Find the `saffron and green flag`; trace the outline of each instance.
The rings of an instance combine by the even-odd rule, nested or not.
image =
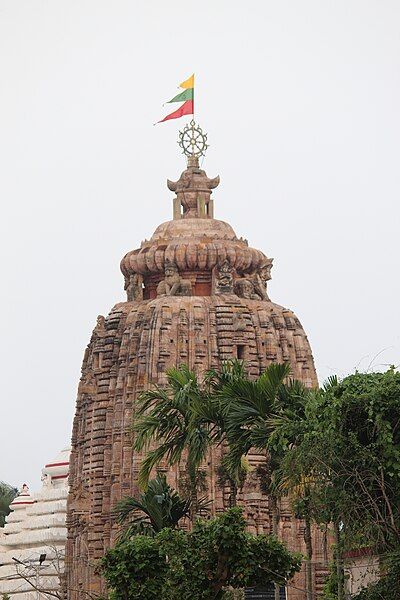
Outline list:
[[[168,120],[179,118],[185,115],[194,114],[194,74],[187,79],[178,86],[184,90],[167,102],[169,103],[180,102],[184,102],[179,108],[162,119],[159,123],[164,122]]]

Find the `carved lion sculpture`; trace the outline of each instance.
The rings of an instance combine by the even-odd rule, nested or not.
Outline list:
[[[240,297],[251,299],[260,299],[270,301],[267,292],[267,283],[271,278],[270,272],[272,267],[272,259],[269,259],[268,262],[263,265],[256,271],[248,275],[243,276],[235,280],[235,293]]]

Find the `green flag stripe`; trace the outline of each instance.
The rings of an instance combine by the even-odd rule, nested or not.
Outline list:
[[[180,93],[168,102],[169,103],[177,102],[181,102],[189,100],[192,100],[194,95],[194,88],[189,88],[184,90],[184,91]]]

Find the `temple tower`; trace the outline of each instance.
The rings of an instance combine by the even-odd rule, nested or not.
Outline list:
[[[0,598],[4,594],[9,594],[12,600],[37,600],[37,598],[48,598],[59,593],[64,569],[65,545],[67,536],[66,521],[68,486],[68,475],[70,448],[65,448],[42,469],[42,486],[39,492],[31,494],[27,485],[23,485],[19,494],[10,504],[11,514],[7,517],[4,529],[0,529]]]
[[[120,497],[138,493],[137,480],[141,457],[132,452],[130,427],[134,416],[135,399],[140,392],[152,385],[166,383],[166,369],[185,363],[199,374],[210,368],[218,368],[224,360],[236,357],[245,361],[250,376],[257,376],[272,362],[290,362],[293,375],[310,387],[318,384],[309,342],[299,320],[293,312],[271,301],[266,290],[273,261],[260,251],[249,247],[247,241],[237,237],[230,225],[214,218],[212,192],[219,184],[219,177],[210,179],[199,166],[197,156],[191,156],[186,169],[176,182],[168,181],[168,187],[175,195],[173,202],[173,219],[160,225],[150,239],[125,255],[121,263],[127,299],[114,307],[106,318],[99,316],[84,357],[73,430],[68,511],[67,575],[70,600],[83,599],[82,591],[102,593],[104,585],[92,566],[116,540],[117,528],[110,512]],[[244,507],[250,529],[254,532],[269,532],[272,526],[267,499],[260,491],[257,478],[250,476],[238,500]],[[228,491],[217,484],[218,455],[215,450],[207,460],[207,486],[213,514],[228,506]],[[287,506],[281,508],[281,538],[294,550],[304,550],[303,524],[293,516]],[[171,484],[178,488],[180,472],[176,467],[168,471]],[[293,588],[287,597],[301,599],[306,596]],[[305,589],[304,574],[299,574],[296,586]],[[322,545],[315,539],[315,561]],[[256,465],[261,457],[252,455],[249,461]]]

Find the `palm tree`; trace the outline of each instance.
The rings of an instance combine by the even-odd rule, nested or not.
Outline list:
[[[238,480],[240,464],[239,457],[248,453],[252,447],[264,451],[267,459],[267,465],[263,474],[263,486],[273,494],[272,485],[272,478],[278,462],[273,450],[268,444],[272,429],[271,418],[277,413],[279,405],[279,396],[283,387],[285,379],[289,376],[290,368],[287,364],[271,364],[258,379],[250,380],[246,376],[225,383],[221,388],[218,393],[222,402],[228,437],[230,442],[230,450],[226,458],[226,464]],[[276,531],[276,522],[274,526],[274,534]]]
[[[212,443],[225,449],[225,455],[230,446],[230,436],[227,429],[225,400],[220,392],[226,384],[241,380],[246,377],[244,362],[236,359],[222,362],[220,370],[212,369],[206,372],[204,383],[204,392],[201,398],[193,403],[192,411],[195,419],[201,419],[209,428],[209,435]],[[237,453],[237,462],[234,466],[227,464],[224,456],[217,470],[219,483],[223,486],[228,483],[230,488],[229,507],[236,506],[238,489],[242,487],[248,472],[248,464],[244,457],[244,452]]]
[[[217,392],[221,400],[229,445],[229,451],[224,460],[224,464],[235,479],[239,482],[241,460],[243,455],[247,454],[253,448],[263,451],[266,457],[266,465],[259,472],[262,490],[268,495],[269,499],[272,518],[272,531],[277,536],[279,519],[278,508],[278,488],[274,481],[281,459],[281,452],[269,444],[272,429],[271,422],[272,416],[279,412],[280,406],[279,399],[283,392],[285,379],[290,375],[290,366],[286,364],[271,364],[257,380],[250,380],[245,376],[225,382]],[[275,599],[279,600],[279,586],[275,585]]]
[[[173,529],[177,527],[180,520],[190,514],[190,501],[182,499],[176,491],[168,485],[165,476],[159,474],[156,478],[150,481],[145,492],[141,493],[139,499],[128,497],[122,499],[116,506],[114,510],[118,522],[124,526],[122,538],[125,539],[137,534],[150,535],[154,535],[164,528],[168,527]]]
[[[185,365],[167,371],[168,386],[164,389],[157,385],[154,389],[143,392],[139,397],[133,426],[134,438],[133,446],[136,451],[149,450],[141,465],[139,476],[139,483],[143,488],[147,487],[151,471],[165,459],[170,466],[180,463],[184,458],[190,505],[190,516],[193,521],[197,513],[204,504],[203,499],[199,499],[198,493],[203,481],[202,472],[200,467],[206,456],[210,445],[209,427],[204,419],[195,417],[192,410],[194,403],[198,403],[203,396],[196,374]],[[150,448],[153,443],[157,444],[155,448]]]
[[[18,493],[18,489],[4,482],[0,482],[0,527],[4,527],[5,523],[6,516],[11,512],[9,506]]]

